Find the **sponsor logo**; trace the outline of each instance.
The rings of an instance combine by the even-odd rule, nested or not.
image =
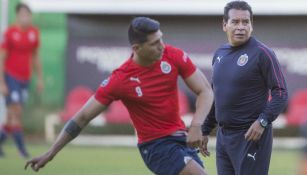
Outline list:
[[[217,58],[218,62],[219,64],[223,56],[218,56]]]
[[[143,152],[143,154],[148,154],[148,150],[146,149],[144,149]]]
[[[105,87],[109,82],[109,78],[108,78],[104,80],[103,80],[101,84],[102,87]]]
[[[16,91],[12,91],[11,96],[11,100],[14,102],[19,102],[20,100],[20,96],[18,92]]]
[[[256,152],[253,154],[248,153],[247,156],[248,157],[252,158],[255,162],[256,161],[256,157],[254,156],[256,156]]]
[[[130,77],[130,81],[134,81],[138,83],[142,83],[141,82],[138,77]]]

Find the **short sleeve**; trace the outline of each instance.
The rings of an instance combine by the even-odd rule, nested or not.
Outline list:
[[[9,31],[8,30],[4,33],[3,38],[1,41],[1,45],[0,48],[6,50],[10,49],[9,48],[9,42],[10,44],[9,39]]]
[[[109,77],[102,81],[95,94],[95,99],[98,101],[102,104],[108,106],[112,101],[117,100],[119,99],[120,89],[120,82],[119,77],[114,74],[113,74],[109,76]]]
[[[192,62],[187,53],[180,49],[174,48],[173,49],[172,54],[175,59],[175,65],[176,65],[180,76],[184,79],[188,78],[191,75],[195,72],[196,68],[196,67]]]
[[[37,38],[35,45],[35,49],[38,49],[40,46],[40,32],[37,28],[36,32]]]

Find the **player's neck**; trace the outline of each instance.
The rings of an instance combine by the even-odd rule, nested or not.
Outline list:
[[[149,60],[151,61],[142,58],[137,55],[138,54],[133,54],[133,57],[132,58],[135,63],[141,66],[145,66],[143,67],[149,66],[155,63],[157,60],[151,60],[153,61]]]
[[[17,22],[16,25],[17,27],[23,31],[27,30],[29,27],[28,25],[21,25],[21,24]]]

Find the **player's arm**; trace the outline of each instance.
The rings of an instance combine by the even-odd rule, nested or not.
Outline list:
[[[35,73],[37,77],[37,89],[40,93],[43,89],[44,85],[43,81],[42,66],[41,61],[39,55],[39,49],[36,49],[33,53],[33,70]]]
[[[185,82],[190,89],[197,95],[196,104],[196,110],[193,117],[189,131],[188,137],[187,140],[187,144],[192,147],[200,147],[202,144],[202,131],[201,127],[203,123],[211,108],[213,100],[213,93],[210,84],[205,76],[201,71],[197,69],[194,73],[185,79]]]
[[[217,122],[215,116],[215,103],[213,102],[209,113],[206,118],[202,126],[202,130],[204,138],[205,137],[207,137],[216,126]],[[212,66],[213,66],[216,60],[217,56],[217,50],[213,57],[212,62]],[[211,86],[213,90],[213,85],[211,82]],[[204,139],[208,141],[208,138]]]
[[[208,147],[207,147],[209,140],[209,136],[212,130],[216,127],[217,123],[215,116],[215,105],[213,101],[213,103],[209,113],[206,118],[202,126],[203,142],[201,148],[200,146],[200,151],[204,157],[210,156],[210,152],[208,151]]]
[[[8,93],[7,85],[6,84],[4,74],[4,62],[7,56],[7,51],[4,49],[0,48],[0,93],[4,95],[7,95]]]
[[[74,117],[66,123],[66,124],[57,138],[55,142],[49,150],[44,154],[38,157],[32,159],[26,162],[25,169],[31,164],[31,168],[35,171],[39,171],[39,169],[43,167],[56,156],[57,153],[68,143],[76,137],[77,137],[82,130],[89,122],[107,108],[106,107],[106,106],[101,104],[101,103],[96,100],[95,97],[91,97],[87,102],[81,109],[80,111],[76,113]]]
[[[255,141],[260,139],[263,132],[267,125],[272,123],[278,116],[283,110],[287,103],[288,96],[285,79],[282,73],[280,65],[273,51],[267,49],[260,46],[262,52],[260,56],[259,63],[260,70],[262,74],[268,89],[272,90],[271,91],[272,100],[267,103],[262,113],[260,114],[258,119],[254,122],[245,135],[245,139]]]
[[[263,54],[261,61],[261,70],[264,77],[265,83],[266,81],[267,88],[271,90],[271,96],[272,98],[270,102],[266,104],[266,105],[263,111],[260,115],[260,117],[262,117],[267,120],[269,124],[273,122],[283,110],[287,104],[288,96],[287,88],[285,80],[279,63],[274,52],[269,50],[265,50],[264,49]]]
[[[215,116],[215,105],[213,101],[213,103],[209,113],[206,118],[202,126],[202,132],[204,136],[206,136],[210,134],[212,130],[216,127],[217,122]]]

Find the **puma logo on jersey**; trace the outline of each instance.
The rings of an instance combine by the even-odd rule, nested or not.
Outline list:
[[[247,157],[251,157],[255,162],[256,160],[255,155],[256,157],[256,151],[253,155],[249,153],[248,152]]]
[[[140,83],[141,83],[141,82],[138,77],[130,77],[130,81],[134,81]]]
[[[218,56],[217,59],[220,64],[220,62],[223,56],[219,57],[221,56]]]

